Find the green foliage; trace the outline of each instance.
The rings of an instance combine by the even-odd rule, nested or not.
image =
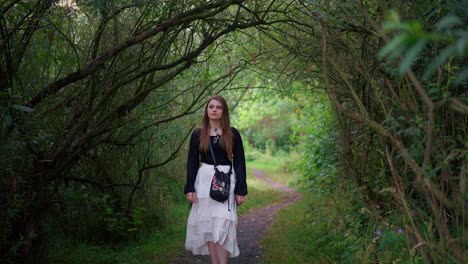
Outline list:
[[[100,198],[94,199],[93,204],[96,207],[102,223],[101,228],[103,228],[103,231],[108,233],[116,237],[130,237],[140,229],[143,223],[142,220],[142,216],[145,210],[144,208],[139,207],[135,208],[131,214],[123,210],[118,204],[120,202],[111,200],[108,195],[104,195],[104,196]]]
[[[409,247],[415,247],[411,254],[416,261],[442,262],[450,258],[462,263],[465,245],[462,227],[466,221],[464,211],[465,191],[460,191],[466,180],[466,153],[462,135],[466,134],[466,91],[464,82],[466,65],[466,3],[448,0],[399,3],[386,1],[378,1],[335,3],[329,7],[322,6],[325,15],[331,17],[325,22],[328,32],[322,32],[324,50],[322,66],[326,74],[327,93],[332,100],[338,123],[339,162],[341,178],[353,180],[370,210],[375,206],[383,208],[378,222],[389,223],[392,215],[399,215],[405,225]],[[426,225],[433,225],[433,235],[427,235]],[[348,5],[351,12],[339,10],[340,5]],[[445,222],[447,212],[456,220]],[[386,16],[387,10],[395,10]],[[448,243],[454,247],[445,247]]]
[[[234,81],[247,67],[250,53],[234,48],[237,39],[226,36],[238,29],[242,31],[264,23],[254,10],[266,15],[264,5],[252,5],[247,9],[241,8],[236,1],[137,1],[17,1],[2,4],[2,21],[0,31],[7,32],[0,44],[0,122],[1,150],[0,163],[5,170],[5,180],[1,182],[2,210],[12,214],[0,218],[0,258],[10,254],[19,238],[38,233],[37,242],[47,235],[42,229],[66,233],[70,237],[86,240],[102,239],[114,243],[126,240],[152,225],[166,224],[167,206],[179,200],[181,180],[180,168],[173,169],[173,173],[165,174],[157,170],[175,159],[182,148],[190,132],[199,119],[196,115],[208,96],[248,84]],[[40,258],[44,243],[20,243],[24,246],[17,257],[19,262]],[[103,226],[102,232],[96,232],[94,221],[78,222],[68,229],[66,224],[79,212],[86,215],[79,219],[95,219]],[[43,222],[51,218],[61,225],[57,228]],[[238,39],[250,37],[237,31]],[[242,95],[242,88],[239,93],[232,93],[234,99]],[[157,216],[152,223],[149,216]],[[167,181],[159,180],[169,175]]]
[[[422,262],[460,261],[466,254],[466,168],[467,102],[466,98],[467,54],[466,4],[453,0],[397,1],[331,1],[329,9],[323,1],[256,1],[211,9],[212,5],[230,3],[225,1],[170,1],[88,1],[64,4],[59,1],[13,1],[3,5],[0,31],[5,32],[0,47],[0,161],[1,173],[0,256],[16,257],[25,252],[44,252],[43,238],[50,237],[53,262],[101,262],[150,262],[168,258],[164,241],[173,252],[177,250],[184,230],[178,219],[187,211],[182,191],[184,179],[183,165],[184,141],[198,119],[205,97],[223,92],[234,110],[233,125],[240,129],[248,149],[246,159],[257,168],[282,170],[273,174],[279,181],[297,168],[300,174],[296,184],[306,192],[321,193],[325,204],[311,202],[305,205],[305,217],[291,222],[308,226],[290,234],[300,239],[301,245],[283,245],[297,262],[316,261],[310,258],[318,247],[326,249],[318,258],[325,262],[393,262],[403,261]],[[265,191],[255,189],[249,201],[259,206],[267,202]],[[339,178],[349,180],[354,188],[341,191]],[[323,88],[327,79],[326,96],[312,93]],[[312,225],[315,214],[327,221]],[[394,232],[402,225],[407,237]],[[155,34],[146,40],[140,38],[150,31]],[[296,146],[302,159],[297,163]],[[333,99],[333,110],[325,101]],[[99,246],[104,240],[113,246]],[[128,250],[121,243],[133,243]],[[407,75],[411,68],[415,77]],[[394,10],[384,17],[385,10]],[[320,76],[325,69],[329,76]],[[196,12],[181,13],[196,8]],[[138,241],[146,245],[139,249]]]
[[[55,239],[51,245],[46,259],[48,263],[132,263],[170,263],[170,258],[179,253],[181,248],[183,248],[183,243],[185,236],[185,229],[187,212],[187,204],[181,203],[174,206],[171,211],[171,216],[174,217],[172,223],[159,230],[147,230],[146,236],[141,236],[137,239],[131,240],[124,243],[90,243],[90,241],[79,241],[65,238]]]
[[[314,99],[307,103],[302,110],[301,121],[294,128],[295,132],[293,138],[299,145],[302,159],[300,161],[297,168],[303,175],[295,182],[300,187],[316,193],[330,192],[336,185],[338,165],[338,149],[336,143],[337,140],[336,129],[337,124],[330,106],[327,102],[327,98],[323,95],[317,95]]]
[[[459,225],[463,220],[447,223],[437,220],[443,218],[440,209],[435,209],[440,200],[456,202],[466,195],[459,192],[460,180],[464,181],[462,176],[466,160],[458,149],[463,149],[465,144],[460,139],[459,133],[466,133],[466,109],[458,108],[454,98],[460,97],[465,105],[467,70],[465,58],[468,53],[466,19],[462,19],[459,8],[445,12],[441,12],[431,20],[423,18],[410,22],[401,22],[395,13],[382,25],[383,32],[395,32],[395,36],[379,53],[383,56],[388,55],[387,62],[402,56],[399,66],[400,75],[411,67],[417,80],[411,80],[412,84],[402,84],[397,87],[400,97],[400,103],[389,104],[384,125],[401,140],[405,149],[395,157],[401,176],[398,181],[415,183],[417,192],[404,198],[402,202],[420,213],[415,216],[407,212],[406,216],[411,224],[410,229],[421,237],[429,246],[417,250],[422,259],[435,261],[460,262],[465,241],[451,248],[445,246],[451,240],[450,236],[465,240]],[[454,218],[463,219],[465,213],[459,209],[464,205],[459,204],[454,206],[449,206],[446,210],[451,211]],[[440,232],[438,237],[427,230],[427,226],[435,222],[436,230]],[[421,165],[420,173],[413,167],[411,172],[402,168],[411,167],[410,163]],[[446,183],[441,183],[447,174],[459,176],[448,179]],[[436,199],[427,199],[435,193],[444,193]],[[422,187],[419,182],[424,181],[430,182],[430,186]],[[405,186],[408,193],[414,190],[409,186]],[[417,96],[411,89],[419,89]],[[445,105],[446,101],[452,101],[454,104]],[[431,104],[439,106],[431,110]],[[424,49],[415,47],[420,44]],[[398,39],[404,39],[398,45]],[[416,103],[417,107],[409,106]],[[387,64],[388,69],[393,67]],[[412,243],[418,243],[413,239]]]
[[[236,109],[234,114],[233,121],[246,139],[249,145],[260,150],[267,150],[270,154],[280,150],[287,151],[294,146],[289,138],[293,131],[293,127],[297,122],[297,115],[298,109],[294,101],[286,97],[281,97],[274,93],[267,94],[254,90],[250,90]]]
[[[438,46],[438,50],[435,57],[433,55],[429,64],[425,67],[422,79],[426,81],[430,79],[438,68],[444,68],[447,63],[453,64],[447,66],[447,71],[455,76],[454,84],[458,85],[465,81],[467,77],[468,68],[461,61],[468,53],[468,32],[466,26],[466,21],[455,14],[448,14],[444,16],[435,24],[432,32],[426,32],[421,21],[401,22],[399,15],[395,12],[391,12],[382,27],[382,33],[396,32],[391,39],[380,51],[378,55],[380,58],[387,57],[392,60],[402,57],[398,69],[401,76],[407,72],[419,57],[423,55],[424,48],[429,44]]]

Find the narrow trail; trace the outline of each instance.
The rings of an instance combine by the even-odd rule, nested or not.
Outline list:
[[[254,176],[264,181],[271,186],[287,193],[287,195],[282,201],[271,204],[261,208],[251,210],[238,219],[237,233],[240,253],[238,257],[228,259],[230,264],[257,264],[262,258],[263,254],[263,250],[260,244],[260,241],[266,233],[272,223],[277,212],[281,209],[297,201],[301,198],[300,194],[296,191],[282,184],[275,182],[268,178],[262,170],[254,169]],[[185,251],[170,262],[173,264],[199,263],[201,264],[210,263],[210,260],[209,256],[193,256],[191,252]]]

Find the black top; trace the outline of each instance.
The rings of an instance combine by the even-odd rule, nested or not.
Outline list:
[[[200,134],[201,129],[199,128],[194,130],[191,136],[187,162],[187,181],[184,189],[184,193],[195,192],[194,185],[198,170],[201,162],[214,165],[213,159],[209,150],[205,153],[201,153],[199,150]],[[246,170],[245,157],[241,135],[236,128],[231,127],[233,135],[233,166],[236,176],[236,183],[234,193],[243,196],[247,195]],[[214,140],[215,136],[210,136],[214,154],[218,165],[229,165],[231,164],[226,153],[219,143]]]

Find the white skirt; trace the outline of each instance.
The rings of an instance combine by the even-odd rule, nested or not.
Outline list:
[[[229,202],[220,203],[209,197],[210,186],[214,172],[214,166],[203,163],[198,171],[195,183],[195,189],[198,199],[197,203],[193,203],[187,223],[187,228],[185,248],[191,251],[195,255],[209,255],[207,242],[211,241],[222,245],[226,250],[230,252],[230,257],[235,257],[239,255],[236,230],[237,222],[236,204],[234,196],[235,181],[235,173],[231,173],[231,182]],[[228,173],[229,165],[219,165],[218,169]]]

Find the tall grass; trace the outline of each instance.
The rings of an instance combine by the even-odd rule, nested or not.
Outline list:
[[[265,256],[261,263],[275,264],[284,263],[414,263],[422,263],[421,259],[417,259],[410,255],[410,251],[407,247],[408,240],[401,227],[404,220],[386,214],[386,220],[380,216],[378,211],[372,212],[368,210],[357,192],[352,193],[341,190],[333,195],[322,195],[310,192],[303,193],[303,199],[297,203],[280,211],[268,234],[261,242],[265,251]]]

